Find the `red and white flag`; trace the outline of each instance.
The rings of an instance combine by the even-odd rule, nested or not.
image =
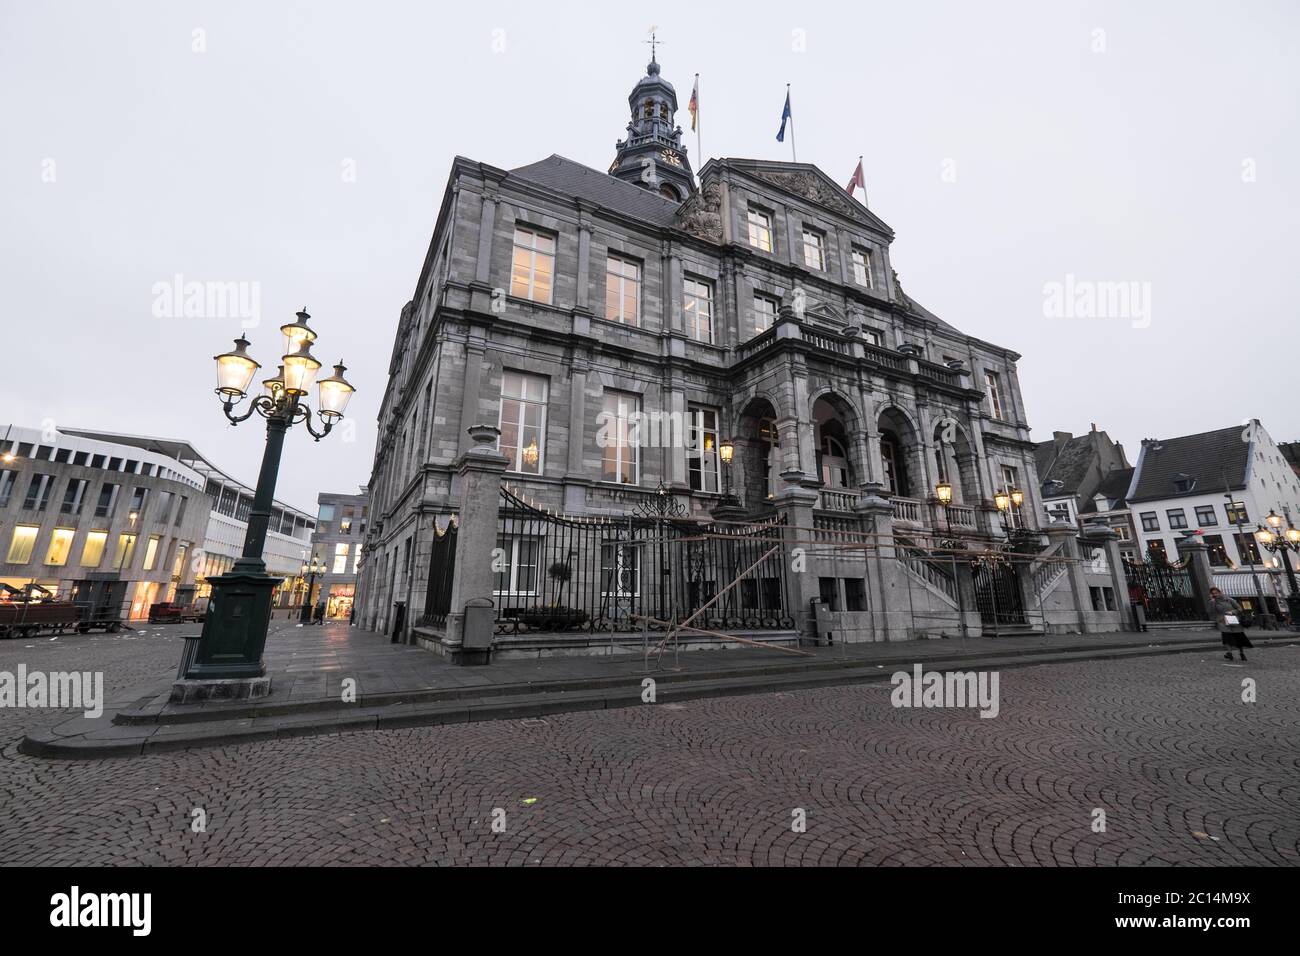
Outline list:
[[[691,128],[693,132],[697,129],[697,124],[699,107],[698,88],[698,74],[696,74],[695,83],[690,100],[688,105],[688,109],[691,116]]]
[[[865,192],[865,180],[861,156],[851,179],[847,185],[846,190],[851,197],[853,195],[855,187],[861,188]]]

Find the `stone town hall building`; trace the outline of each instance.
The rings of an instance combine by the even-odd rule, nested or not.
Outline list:
[[[460,504],[455,463],[476,444],[467,430],[480,423],[499,427],[505,486],[539,512],[526,535],[499,534],[496,566],[479,571],[481,597],[532,595],[532,604],[573,606],[574,572],[553,568],[582,559],[547,546],[542,512],[615,521],[669,496],[676,509],[706,519],[732,490],[747,520],[771,518],[796,489],[819,541],[881,528],[868,512],[887,518],[899,545],[934,546],[938,535],[992,543],[1004,534],[994,492],[1017,487],[1026,499],[1011,521],[1036,525],[1042,510],[1014,351],[964,334],[905,294],[891,263],[892,229],[813,165],[753,159],[711,159],[695,174],[681,140],[676,93],[653,59],[628,98],[632,116],[607,173],[556,154],[511,170],[456,158],[413,299],[402,309],[381,410],[372,478],[372,514],[358,599],[359,624],[390,631],[401,601],[403,634],[421,622],[437,627],[445,610],[424,607],[440,569],[429,567],[434,547]],[[786,582],[780,624],[804,626],[804,597],[811,593],[833,612],[863,615],[898,601],[872,581],[863,553],[811,547],[810,585]],[[901,564],[914,614],[918,594],[946,614],[962,602],[951,573],[919,549]],[[586,623],[606,614],[609,594],[656,587],[646,554],[610,557],[604,545],[596,589],[601,607],[586,607]],[[690,442],[634,441],[630,424],[657,416],[686,423]],[[885,626],[879,614],[844,628],[862,640],[909,636],[925,626]],[[954,487],[951,508],[939,508],[934,489],[941,480]],[[611,585],[634,564],[636,583]],[[728,467],[718,449],[729,440],[735,453]],[[756,623],[746,611],[731,624]]]

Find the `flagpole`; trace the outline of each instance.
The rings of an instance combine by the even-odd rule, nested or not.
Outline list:
[[[862,181],[861,184],[863,191],[863,198],[862,203],[864,207],[867,206],[867,191],[865,183],[865,171],[863,171]],[[858,168],[862,170],[863,155],[860,155],[859,160]]]
[[[792,162],[797,162],[797,157],[795,139],[795,123],[793,119],[793,113],[792,102],[790,98],[790,84],[787,82],[787,101],[790,105],[790,110],[789,117],[791,136],[792,158]]]
[[[704,161],[702,149],[702,123],[700,118],[701,110],[701,103],[699,95],[699,73],[696,72],[694,93],[696,102],[695,120],[697,136],[697,169],[701,167]]]

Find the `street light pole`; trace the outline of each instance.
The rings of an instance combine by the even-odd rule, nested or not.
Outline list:
[[[182,681],[202,683],[202,688],[182,687],[180,700],[203,699],[214,683],[247,682],[245,689],[210,690],[211,695],[236,696],[262,695],[270,691],[262,658],[270,620],[272,593],[283,579],[267,574],[263,556],[286,432],[300,422],[317,441],[328,435],[342,414],[355,389],[343,378],[344,365],[336,364],[333,376],[315,381],[321,364],[309,350],[317,334],[306,324],[310,316],[304,311],[297,313],[297,320],[280,327],[285,339],[285,351],[277,375],[264,381],[265,394],[254,397],[245,413],[235,414],[235,409],[244,399],[260,365],[247,352],[249,341],[241,335],[232,351],[217,356],[218,392],[226,418],[236,426],[256,413],[266,420],[266,442],[241,556],[228,573],[210,579],[212,593],[202,632],[197,639],[188,640],[177,675]],[[324,426],[318,431],[312,424],[313,411],[303,401],[315,383],[319,397],[316,415]]]
[[[311,621],[312,597],[317,575],[323,573],[324,567],[313,555],[310,566],[304,562],[302,569],[302,575],[310,575],[305,592],[300,618],[301,622],[306,623]]]
[[[1300,592],[1288,552],[1293,551],[1300,555],[1300,529],[1295,528],[1291,521],[1289,510],[1284,507],[1285,519],[1287,527],[1285,531],[1280,530],[1284,518],[1271,509],[1265,520],[1270,527],[1257,526],[1256,539],[1268,552],[1279,556],[1287,577],[1288,589],[1287,604],[1291,627],[1296,628],[1300,622]]]

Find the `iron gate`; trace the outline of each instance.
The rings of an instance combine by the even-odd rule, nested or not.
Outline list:
[[[983,625],[996,627],[1003,626],[1026,625],[1026,620],[1018,569],[1014,561],[998,558],[986,558],[973,562],[972,571],[976,601]]]
[[[1159,559],[1136,560],[1124,557],[1123,565],[1128,586],[1130,604],[1143,604],[1147,621],[1169,622],[1206,620],[1209,614],[1196,597],[1189,565],[1185,562],[1173,563]]]
[[[450,609],[451,594],[455,571],[458,533],[456,521],[453,517],[445,530],[435,529],[435,537],[431,548],[429,573],[423,614],[417,624],[441,629],[445,627],[447,615]]]

